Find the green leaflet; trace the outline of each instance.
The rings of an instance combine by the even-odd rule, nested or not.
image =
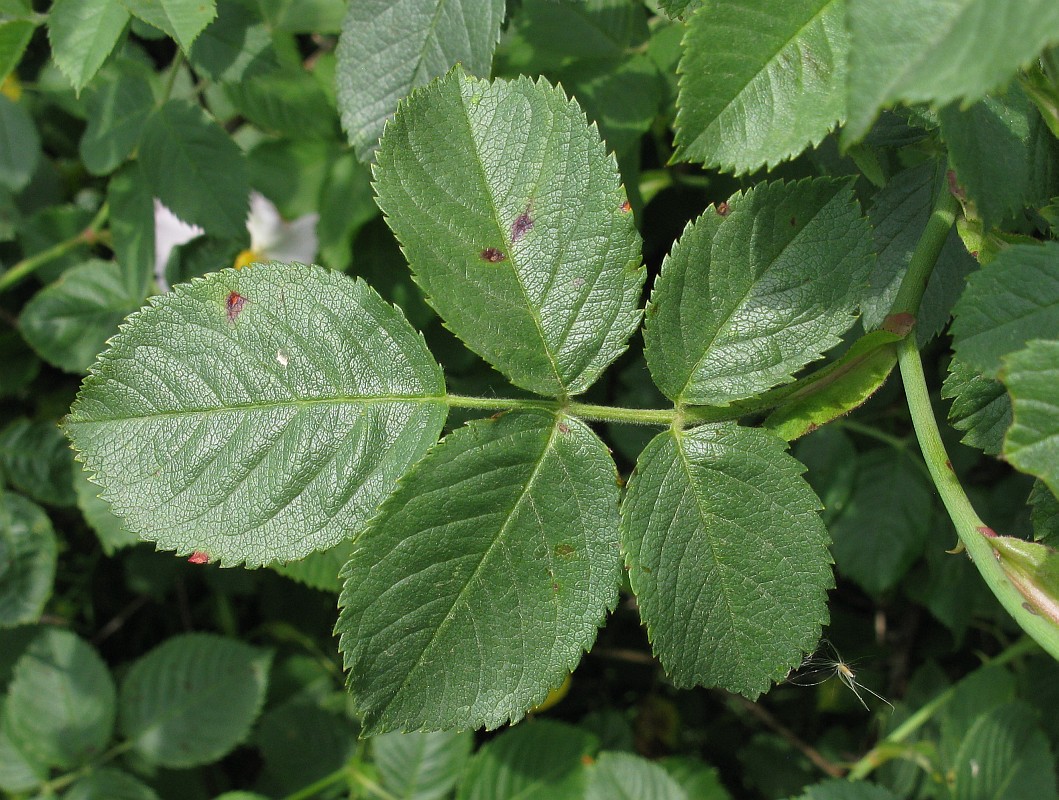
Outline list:
[[[1004,93],[986,97],[963,111],[954,104],[940,110],[941,135],[948,146],[949,157],[961,186],[965,187],[986,228],[1027,206],[1044,206],[1049,198],[1059,192],[1059,141],[1051,134],[1037,110],[1016,81],[1011,83]]]
[[[57,540],[49,518],[41,508],[19,495],[8,492],[0,492],[0,628],[36,622],[52,592],[56,568]]]
[[[82,373],[89,368],[110,337],[117,332],[119,323],[140,305],[143,296],[130,296],[125,286],[122,271],[116,263],[92,259],[63,273],[60,278],[37,293],[25,306],[19,320],[19,325],[25,339],[43,359],[67,372]]]
[[[587,426],[573,418],[532,411],[515,411],[494,419],[474,421],[450,434],[416,465],[355,544],[355,551],[345,570],[338,632],[353,699],[368,735],[396,729],[494,728],[521,717],[560,683],[592,643],[607,611],[615,605],[620,574],[617,474],[606,448]]]
[[[1034,540],[1053,546],[1059,543],[1059,499],[1039,480],[1034,483],[1027,502],[1030,506]]]
[[[938,109],[958,99],[967,104],[1008,83],[1018,68],[1037,56],[1046,44],[1059,40],[1059,5],[1052,0],[924,0],[849,0],[848,24],[852,35],[849,75],[848,122],[841,137],[846,146],[863,138],[881,109],[900,101],[907,103],[928,102]]]
[[[5,721],[5,701],[0,697],[0,789],[11,793],[26,792],[43,783],[49,772],[47,766],[31,759],[14,744],[7,733]]]
[[[463,772],[474,745],[474,734],[470,731],[450,731],[403,733],[395,731],[371,738],[373,761],[379,772],[381,785],[394,797],[406,800],[440,800],[449,796]]]
[[[342,123],[361,161],[371,161],[386,123],[397,109],[398,103],[414,89],[441,75],[458,62],[473,74],[487,76],[505,12],[504,0],[404,0],[396,4],[390,0],[360,0],[349,4],[337,50],[336,82]]]
[[[59,506],[73,506],[76,501],[73,486],[74,464],[68,445],[54,421],[31,421],[23,416],[13,420],[0,431],[0,468],[9,484],[37,502]]]
[[[1013,422],[1004,440],[1003,455],[1019,470],[1032,474],[1044,481],[1053,494],[1059,494],[1059,341],[1036,340],[1005,358],[1001,377],[1011,397]]]
[[[995,455],[1001,452],[1003,440],[1012,420],[1011,400],[1001,382],[984,376],[958,358],[954,358],[950,363],[949,372],[941,389],[941,396],[953,401],[948,413],[948,420],[953,427],[965,433],[960,441],[971,446],[981,448],[986,454]]]
[[[103,0],[87,4],[79,0],[56,0],[48,15],[48,35],[55,63],[72,84],[76,93],[80,92],[94,76],[113,49],[124,31],[130,19],[129,13],[119,0]]]
[[[17,193],[28,184],[41,156],[41,145],[40,138],[33,120],[22,106],[11,101],[5,95],[0,95],[0,186]]]
[[[79,145],[79,152],[86,169],[97,175],[106,175],[121,165],[131,154],[140,140],[145,122],[154,110],[155,97],[146,75],[130,67],[129,71],[123,71],[88,95],[89,121]]]
[[[603,752],[592,767],[585,800],[611,800],[615,798],[635,798],[639,800],[688,800],[688,796],[677,782],[660,766],[632,753]]]
[[[763,166],[771,167],[819,143],[845,116],[846,61],[850,38],[845,26],[846,0],[724,0],[710,3],[690,17],[684,38],[678,109],[675,125],[676,159],[696,161],[738,174],[751,172]]]
[[[252,743],[259,749],[264,763],[262,773],[255,785],[259,790],[268,791],[271,797],[284,797],[314,783],[348,764],[357,750],[356,723],[345,714],[323,709],[309,700],[296,697],[263,715],[255,727]],[[329,688],[332,682],[326,679]]]
[[[796,800],[898,800],[898,796],[885,787],[860,781],[855,783],[845,779],[832,779],[808,788],[804,794],[799,796]]]
[[[186,54],[198,35],[217,15],[216,0],[121,0],[122,4],[135,16],[144,22],[159,29],[178,43]]]
[[[816,180],[791,183],[760,184],[716,208],[712,207],[688,226],[665,260],[651,295],[644,331],[645,355],[654,381],[664,393],[678,403],[720,405],[753,396],[773,386],[793,380],[794,372],[839,342],[839,335],[849,328],[871,264],[871,232],[846,182]]]
[[[1042,245],[1015,245],[1002,250],[992,262],[969,278],[966,289],[956,306],[952,328],[953,346],[958,357],[986,377],[997,378],[1000,371],[1002,357],[1024,347],[1030,339],[1055,338],[1059,333],[1059,242],[1047,242]]]
[[[1039,616],[1051,621],[1054,627],[1053,638],[1059,638],[1059,554],[1050,546],[1037,542],[1031,542],[1012,536],[991,536],[988,541],[1006,577],[1026,600],[1026,606]]]
[[[245,739],[263,704],[272,654],[237,641],[210,634],[185,634],[172,637],[133,664],[122,683],[119,698],[120,728],[122,735],[132,741],[135,752],[150,763],[171,768],[186,768],[215,761]]]
[[[245,236],[249,188],[244,154],[228,135],[198,107],[182,100],[171,100],[153,114],[144,127],[138,155],[139,163],[153,194],[186,223],[200,225],[207,233],[235,237]]]
[[[641,316],[637,306],[645,272],[640,263],[640,239],[628,210],[616,166],[576,103],[544,81],[479,81],[457,70],[411,96],[388,127],[377,156],[377,199],[407,256],[419,284],[450,330],[520,387],[549,396],[575,395],[585,390],[624,349]]]
[[[5,730],[12,744],[32,761],[68,770],[81,765],[103,752],[113,732],[115,711],[115,688],[107,667],[93,648],[73,633],[51,627],[42,629],[16,663],[5,706]]]
[[[103,767],[93,771],[86,777],[73,784],[63,796],[64,800],[99,800],[104,797],[110,800],[159,800],[158,795],[149,787],[129,774],[110,767]]]
[[[586,758],[594,755],[599,747],[598,739],[582,728],[546,719],[539,719],[507,730],[481,747],[468,764],[458,791],[457,800],[504,800],[515,797],[521,800],[584,800],[587,781]]]
[[[88,376],[64,426],[87,468],[104,488],[102,496],[132,532],[184,555],[197,551],[226,565],[244,562],[251,566],[292,559],[335,545],[361,528],[400,475],[438,438],[446,413],[443,376],[420,338],[399,313],[364,284],[314,266],[271,264],[215,273],[153,300],[126,323]]]
[[[826,592],[832,585],[827,533],[817,513],[821,504],[801,475],[804,468],[785,452],[784,442],[764,431],[728,424],[703,426],[683,432],[670,430],[658,435],[642,452],[622,507],[622,540],[631,584],[655,651],[676,687],[717,686],[754,698],[788,673],[815,644],[827,619]]]

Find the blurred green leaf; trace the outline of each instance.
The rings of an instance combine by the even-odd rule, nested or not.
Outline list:
[[[640,800],[688,800],[688,796],[680,785],[662,767],[639,756],[629,753],[603,752],[591,768],[589,783],[585,796],[586,800],[611,800],[615,798],[636,798]]]
[[[1054,494],[1059,492],[1059,341],[1036,340],[1004,358],[1001,377],[1011,397],[1013,421],[1004,440],[1003,451],[1005,458],[1018,469],[1040,478]]]
[[[245,740],[262,708],[272,653],[217,635],[197,633],[173,636],[134,663],[128,671],[121,685],[119,700],[120,732],[133,743],[135,753],[152,764],[174,768],[186,768],[217,760]]]
[[[596,738],[583,730],[567,724],[538,718],[507,730],[480,748],[467,765],[457,793],[457,800],[503,800],[514,797],[524,800],[583,800],[587,782],[586,763],[599,747]]]
[[[16,663],[5,709],[5,729],[13,745],[34,761],[68,770],[79,766],[101,755],[114,731],[115,695],[114,683],[106,666],[92,647],[73,633],[56,628],[44,628],[39,633]]]
[[[33,120],[21,105],[13,102],[0,93],[0,186],[15,192],[22,190],[28,184],[41,156],[41,147],[40,138]]]
[[[798,797],[797,800],[898,800],[898,796],[885,787],[864,782],[853,782],[843,779],[832,779],[808,788],[806,792]]]
[[[102,767],[74,783],[63,795],[63,800],[159,800],[159,796],[151,788],[127,773],[111,767]]]
[[[34,500],[48,505],[65,506],[74,505],[76,500],[73,490],[74,463],[68,444],[54,421],[31,421],[26,418],[17,418],[0,430],[0,468],[11,486],[18,489]]]
[[[120,518],[113,514],[108,503],[99,497],[100,487],[89,480],[87,472],[77,469],[74,478],[74,486],[77,497],[77,504],[89,526],[95,531],[104,553],[110,555],[123,548],[137,544],[141,541],[137,535],[127,529]]]
[[[731,796],[722,783],[717,769],[704,763],[696,758],[688,756],[669,756],[657,762],[683,790],[688,800],[731,800]]]
[[[241,114],[266,132],[302,138],[338,139],[338,120],[334,103],[317,81],[305,71],[284,71],[250,77],[225,84],[226,95]]]
[[[374,762],[379,770],[382,787],[392,796],[401,800],[440,800],[450,795],[462,773],[473,748],[474,738],[470,731],[453,731],[405,733],[395,731],[374,737],[370,740]]]
[[[0,627],[9,627],[37,621],[52,593],[56,568],[57,540],[48,516],[42,509],[19,495],[8,492],[0,492]]]
[[[14,15],[0,19],[0,84],[15,69],[32,37],[37,25],[37,21],[34,17],[32,10],[26,7],[21,14]]]
[[[189,60],[196,70],[219,82],[237,82],[271,71],[280,65],[272,45],[272,36],[259,12],[249,4],[238,2],[222,2],[217,9],[217,16],[198,36],[189,53]]]
[[[86,169],[97,175],[107,175],[121,165],[131,154],[140,140],[145,122],[154,110],[154,95],[147,77],[135,71],[122,71],[88,96],[88,125],[80,142],[79,152]]]
[[[124,0],[97,0],[91,3],[85,3],[80,0],[55,0],[48,14],[48,35],[55,63],[73,85],[75,93],[79,94],[95,75],[114,48],[129,22],[130,14],[122,4]]]
[[[5,700],[0,698],[0,789],[13,793],[27,792],[43,783],[48,774],[47,765],[30,760],[20,749],[15,746],[7,732],[5,722]]]
[[[264,714],[257,725],[252,740],[260,751],[265,766],[256,787],[273,796],[285,796],[310,785],[339,769],[350,760],[357,746],[355,725],[346,717],[310,704],[293,702],[285,704]]]
[[[197,37],[203,30],[217,15],[216,0],[121,0],[127,9],[137,18],[162,31],[177,42],[186,54]]]
[[[1034,484],[1028,500],[1031,506],[1031,516],[1034,532],[1034,539],[1053,546],[1059,543],[1059,499],[1048,489],[1044,483],[1038,480]]]

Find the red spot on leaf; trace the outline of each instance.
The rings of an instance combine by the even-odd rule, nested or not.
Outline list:
[[[206,552],[202,551],[194,551],[188,559],[188,562],[194,564],[205,564],[209,562],[210,558]]]
[[[491,263],[498,263],[503,261],[506,259],[506,255],[501,251],[494,247],[488,247],[481,251],[480,256],[482,259]]]
[[[225,304],[228,322],[234,322],[242,311],[248,299],[237,292],[233,291],[228,294]]]
[[[715,206],[715,210],[718,215],[724,217],[728,216],[730,212],[730,207],[728,203],[723,201]]]
[[[632,210],[631,203],[626,199],[621,203],[620,210],[624,213],[628,213]]]
[[[530,215],[531,206],[527,206],[526,210],[516,218],[511,227],[511,239],[512,243],[518,242],[533,226],[535,221]]]
[[[594,759],[591,755],[585,754],[581,756],[581,762],[585,767],[590,766],[594,764]]]

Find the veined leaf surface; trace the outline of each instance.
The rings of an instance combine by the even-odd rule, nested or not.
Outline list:
[[[182,555],[198,551],[223,564],[257,565],[295,558],[335,545],[358,530],[392,488],[395,480],[437,439],[446,414],[442,374],[422,340],[398,312],[364,284],[314,266],[273,264],[212,274],[156,299],[129,319],[89,374],[64,426],[84,464],[104,488],[101,495],[134,532]]]
[[[739,174],[774,165],[818,144],[845,116],[846,67],[849,36],[845,26],[845,0],[724,0],[710,3],[690,17],[684,39],[676,129],[676,158],[697,161]]]
[[[480,81],[457,71],[411,96],[388,127],[377,155],[378,198],[421,286],[452,332],[519,386],[550,397],[583,392],[624,349],[641,316],[637,306],[645,272],[640,263],[640,239],[627,208],[616,164],[576,103],[542,80]]]
[[[597,628],[616,601],[620,573],[617,476],[607,449],[587,426],[573,418],[534,411],[514,411],[496,419],[475,421],[449,435],[409,473],[356,544],[346,571],[338,626],[350,690],[368,735],[395,729],[493,728],[520,717],[561,683],[596,637]]]
[[[655,383],[669,398],[682,403],[724,405],[792,380],[794,372],[839,342],[839,335],[853,325],[857,300],[862,296],[871,262],[871,234],[847,183],[827,179],[786,184],[761,184],[717,207],[712,207],[688,226],[665,260],[651,295],[644,332],[645,356]]]
[[[815,644],[827,616],[826,591],[832,586],[827,532],[818,514],[820,502],[801,475],[805,468],[785,452],[784,442],[761,430],[728,424],[702,426],[683,432],[661,432],[642,452],[622,507],[622,541],[632,585],[655,652],[676,686],[718,686],[754,698],[788,673]]]

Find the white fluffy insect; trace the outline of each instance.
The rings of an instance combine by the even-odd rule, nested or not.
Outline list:
[[[858,681],[852,666],[842,658],[837,649],[828,639],[822,639],[820,647],[815,654],[806,657],[801,666],[791,672],[784,682],[802,686],[816,686],[836,677],[853,692],[859,702],[866,710],[870,710],[861,693],[862,690],[894,709],[893,704],[884,697]]]

